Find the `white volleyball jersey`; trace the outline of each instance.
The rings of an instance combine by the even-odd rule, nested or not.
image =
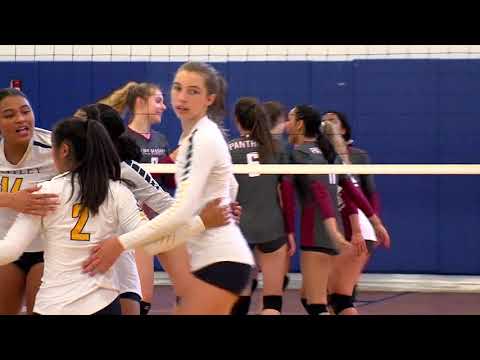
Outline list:
[[[11,164],[5,157],[3,140],[0,136],[0,166],[1,192],[16,192],[32,186],[34,184],[48,180],[54,177],[57,173],[53,161],[51,153],[51,132],[43,129],[35,128],[32,139],[26,152],[18,164]],[[0,208],[0,239],[4,237],[10,227],[18,214],[17,212],[8,208]],[[40,238],[35,238],[25,251],[28,252],[36,252],[43,251],[43,246]]]
[[[41,314],[92,314],[110,304],[121,293],[121,286],[118,277],[122,275],[115,266],[104,274],[97,274],[93,277],[82,272],[82,264],[90,255],[91,249],[102,241],[125,231],[131,231],[148,220],[139,209],[135,198],[132,193],[123,183],[110,181],[110,188],[106,199],[99,208],[98,214],[94,215],[86,209],[82,209],[78,201],[80,187],[77,179],[75,183],[75,191],[72,197],[71,173],[66,173],[57,176],[50,181],[43,183],[40,193],[57,193],[61,204],[54,212],[44,217],[19,214],[3,239],[0,239],[0,265],[8,264],[18,259],[30,243],[41,234],[44,240],[44,272],[41,286],[36,297],[34,312]],[[170,236],[156,239],[150,246],[155,246],[158,252],[167,251],[204,230],[192,221],[189,225]]]
[[[210,201],[221,197],[224,205],[229,204],[235,198],[238,186],[233,175],[233,168],[228,147],[218,126],[206,116],[198,121],[190,133],[181,138],[177,161],[178,169],[176,175],[176,180],[178,185],[173,205],[155,218],[134,231],[120,236],[120,240],[125,248],[133,248],[150,243],[160,236],[166,235],[182,227]],[[225,226],[206,230],[198,236],[192,237],[187,244],[191,254],[191,266],[193,271],[216,262],[229,261],[254,265],[253,256],[239,228],[234,222]]]
[[[78,203],[79,183],[75,180],[75,192],[71,198],[71,174],[67,173],[58,176],[50,181],[43,183],[40,192],[51,192],[59,194],[61,204],[56,211],[44,217],[20,214],[0,244],[0,264],[8,263],[20,255],[27,243],[42,234],[44,238],[44,272],[41,285],[36,298],[34,312],[41,314],[92,314],[110,304],[119,294],[119,285],[114,267],[105,273],[92,276],[82,272],[82,263],[89,257],[91,249],[103,240],[116,235],[119,228],[133,229],[146,219],[141,213],[131,192],[122,183],[111,181],[108,195],[97,214],[93,215]]]

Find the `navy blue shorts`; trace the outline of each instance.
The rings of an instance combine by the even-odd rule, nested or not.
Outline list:
[[[141,298],[139,294],[132,292],[126,292],[121,294],[120,294],[119,298],[122,299],[129,299],[138,302],[140,305],[141,299]]]
[[[12,263],[14,264],[20,268],[25,274],[28,274],[32,267],[36,265],[36,264],[43,263],[44,261],[43,252],[24,252],[19,259]]]
[[[237,295],[240,295],[246,287],[249,282],[252,270],[253,270],[251,265],[235,262],[226,261],[224,262],[217,262],[202,268],[192,273],[197,277],[197,278],[219,288],[233,293]]]
[[[110,304],[109,305],[93,314],[91,315],[122,315],[120,300],[120,296],[119,296]]]
[[[284,235],[272,241],[263,243],[250,243],[248,244],[250,248],[252,250],[256,248],[257,249],[263,253],[272,253],[280,249],[283,245],[287,244],[288,240],[287,236]]]

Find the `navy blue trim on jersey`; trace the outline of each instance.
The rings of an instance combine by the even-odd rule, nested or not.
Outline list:
[[[33,144],[35,146],[39,146],[39,147],[51,149],[52,147],[52,146],[41,143],[37,141],[34,141]]]
[[[137,163],[132,160],[128,160],[124,162],[144,179],[147,183],[159,190],[163,189],[161,187],[150,174],[140,167],[138,163]]]
[[[181,181],[183,181],[187,180],[191,169],[192,158],[193,154],[193,138],[195,134],[197,131],[197,129],[195,129],[189,138],[189,145],[187,150],[185,167],[184,168],[184,172],[183,172]]]

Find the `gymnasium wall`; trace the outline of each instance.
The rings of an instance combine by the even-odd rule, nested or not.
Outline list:
[[[418,163],[480,163],[480,154],[475,147],[480,137],[480,109],[477,105],[480,91],[480,60],[471,54],[467,59],[443,58],[415,58],[415,55],[383,58],[349,58],[345,55],[317,55],[320,59],[291,54],[289,59],[237,59],[232,54],[228,59],[212,58],[215,67],[226,76],[230,88],[228,100],[230,110],[238,96],[256,96],[263,100],[278,100],[290,107],[300,103],[314,104],[321,110],[334,109],[346,112],[352,124],[355,144],[368,150],[375,163],[413,164]],[[377,176],[378,189],[382,199],[383,217],[392,235],[393,246],[390,251],[378,250],[368,268],[368,272],[399,273],[470,274],[480,274],[480,243],[476,226],[479,222],[478,207],[480,196],[477,177],[471,176],[386,176]],[[167,91],[174,72],[184,59],[170,52],[168,62],[157,59],[118,59],[94,58],[92,54],[81,55],[92,59],[62,59],[32,58],[17,52],[13,60],[6,54],[6,46],[0,46],[0,81],[1,86],[8,86],[10,80],[20,79],[36,113],[37,126],[50,129],[55,121],[74,112],[79,106],[93,101],[129,80],[156,82]],[[171,144],[175,144],[180,133],[179,123],[168,109],[158,129],[167,135]],[[233,137],[237,135],[229,116],[227,123]],[[294,262],[294,270],[298,270],[298,256]],[[214,57],[215,51],[210,48],[210,57]]]

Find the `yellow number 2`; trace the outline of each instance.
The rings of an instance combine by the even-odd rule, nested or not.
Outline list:
[[[89,213],[88,208],[84,207],[80,204],[74,204],[72,210],[72,218],[78,218],[77,223],[71,231],[71,240],[80,241],[90,241],[90,233],[84,233],[82,232],[87,222],[89,217]]]

